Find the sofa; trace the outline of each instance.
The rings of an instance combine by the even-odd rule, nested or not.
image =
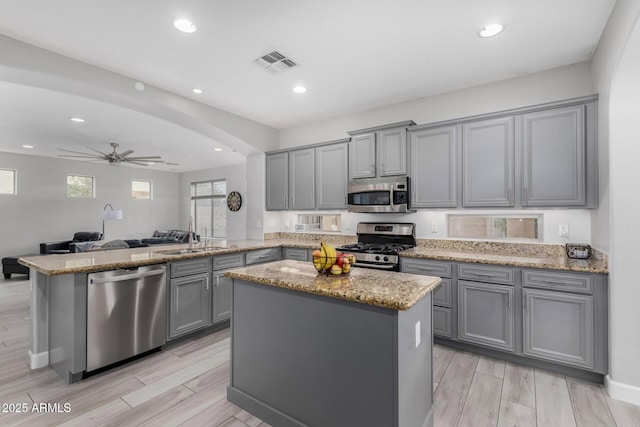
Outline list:
[[[76,244],[81,244],[85,245],[90,242],[97,242],[102,240],[103,235],[99,232],[81,231],[83,232],[76,232],[71,240],[52,242],[48,242],[40,243],[40,254],[61,254],[77,252]]]
[[[144,238],[140,240],[141,243],[151,245],[156,244],[189,243],[189,232],[181,230],[156,230],[150,238]],[[193,241],[199,241],[199,236],[192,232],[193,237]]]

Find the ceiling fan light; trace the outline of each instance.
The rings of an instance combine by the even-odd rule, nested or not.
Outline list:
[[[202,94],[203,92],[203,90],[198,88],[194,88],[193,90],[192,88],[193,93],[198,94]]]

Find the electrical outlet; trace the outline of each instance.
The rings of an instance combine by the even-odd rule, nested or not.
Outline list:
[[[420,344],[421,342],[421,324],[419,320],[415,325],[415,345],[416,349]]]
[[[438,231],[438,223],[436,221],[432,221],[431,226],[431,232],[433,233],[437,233]]]
[[[562,237],[568,237],[569,235],[569,228],[568,224],[560,224],[559,227],[559,236]]]

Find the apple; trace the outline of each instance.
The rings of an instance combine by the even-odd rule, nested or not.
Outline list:
[[[349,262],[348,261],[346,255],[342,253],[341,253],[339,254],[338,254],[336,262],[338,266],[339,266],[342,268],[345,261]]]
[[[331,274],[337,275],[342,274],[342,267],[336,264],[333,264],[330,270]]]

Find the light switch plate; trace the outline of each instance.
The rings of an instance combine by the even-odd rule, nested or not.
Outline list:
[[[421,342],[421,324],[419,320],[415,325],[415,345],[416,349],[420,344]]]

